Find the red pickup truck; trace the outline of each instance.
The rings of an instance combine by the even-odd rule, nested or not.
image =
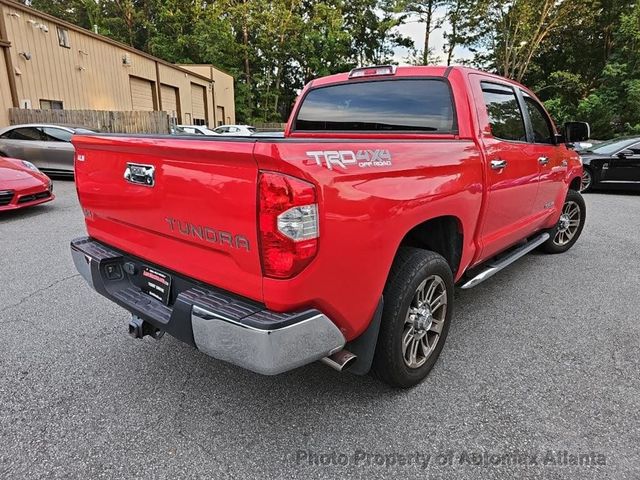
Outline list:
[[[455,285],[471,288],[536,247],[553,254],[566,251],[578,240],[587,213],[579,191],[582,171],[579,157],[564,144],[588,137],[588,125],[573,121],[560,135],[534,93],[513,81],[467,68],[377,66],[314,80],[301,91],[283,137],[236,138],[109,135],[75,135],[77,189],[89,236],[71,241],[71,251],[76,267],[95,290],[133,313],[128,331],[135,337],[168,333],[214,357],[263,374],[283,372],[317,360],[359,374],[372,372],[393,386],[412,387],[426,376],[440,354],[452,319]]]

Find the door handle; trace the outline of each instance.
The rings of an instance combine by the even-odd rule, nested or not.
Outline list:
[[[542,165],[545,165],[549,163],[549,158],[545,156],[542,156],[538,158],[538,162]]]
[[[497,160],[493,160],[489,163],[491,164],[491,168],[495,170],[500,170],[506,167],[507,165],[507,161],[505,160],[495,159]]]

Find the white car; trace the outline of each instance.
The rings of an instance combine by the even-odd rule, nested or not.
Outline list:
[[[218,127],[213,130],[216,134],[230,136],[251,136],[256,132],[256,128],[252,126],[246,125],[223,125]]]
[[[205,126],[193,125],[176,125],[172,130],[172,134],[183,135],[199,135],[214,136],[218,134]]]

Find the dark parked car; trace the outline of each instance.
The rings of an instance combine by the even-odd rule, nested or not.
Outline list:
[[[583,164],[583,172],[582,191],[593,189],[625,189],[640,188],[640,137],[623,137],[600,143],[588,149],[579,151]]]
[[[70,141],[74,133],[86,133],[91,131],[82,128],[56,125],[40,124],[26,124],[24,125],[16,125],[0,129],[0,156],[17,158],[31,162],[42,171],[48,174],[68,176],[73,176],[74,166],[74,148]]]

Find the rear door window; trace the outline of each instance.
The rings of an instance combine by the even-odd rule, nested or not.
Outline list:
[[[455,131],[455,123],[453,101],[448,83],[439,79],[396,79],[392,80],[373,81],[339,84],[310,90],[304,99],[295,122],[295,131],[368,132],[394,132],[411,131],[429,133],[451,133]]]
[[[482,82],[482,90],[492,134],[496,138],[511,141],[519,141],[526,142],[527,140],[525,125],[523,116],[514,90],[507,86],[494,83]]]

